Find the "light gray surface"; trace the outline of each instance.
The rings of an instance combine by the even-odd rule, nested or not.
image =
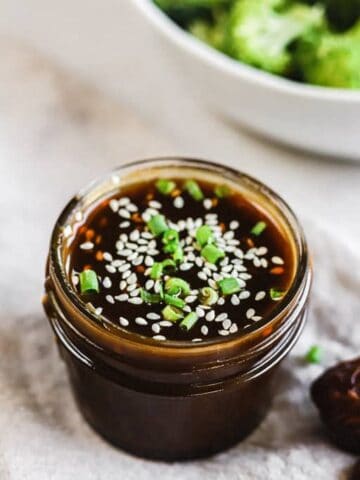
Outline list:
[[[360,331],[353,326],[358,322],[360,279],[360,259],[336,238],[311,223],[305,223],[314,256],[316,273],[313,303],[309,323],[301,340],[282,373],[273,409],[264,423],[249,440],[225,453],[205,461],[168,465],[135,459],[110,447],[97,437],[82,420],[71,397],[63,365],[58,356],[53,339],[40,305],[45,257],[51,227],[60,209],[79,186],[104,170],[128,158],[164,152],[169,149],[165,142],[130,114],[82,83],[76,81],[33,53],[2,42],[0,46],[0,181],[1,195],[0,224],[0,306],[0,480],[106,480],[120,478],[124,480],[172,479],[247,480],[307,480],[312,477],[318,480],[341,480],[355,459],[331,447],[324,436],[315,411],[308,398],[309,383],[323,367],[306,365],[301,361],[305,351],[313,343],[320,343],[327,352],[326,363],[356,355]]]
[[[360,170],[359,165],[320,159],[310,154],[300,154],[263,142],[239,129],[233,127],[199,105],[196,100],[196,92],[189,91],[183,81],[187,73],[178,71],[178,67],[160,50],[146,24],[135,12],[129,0],[64,0],[60,2],[51,2],[44,0],[1,0],[0,31],[25,40],[27,44],[35,46],[96,84],[105,91],[131,105],[155,127],[171,138],[172,152],[201,156],[224,161],[259,177],[282,193],[296,211],[312,216],[320,223],[324,222],[344,236],[345,241],[357,241],[360,234]]]

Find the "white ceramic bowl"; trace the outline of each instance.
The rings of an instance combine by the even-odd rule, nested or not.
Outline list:
[[[152,25],[154,29],[161,37],[164,45],[175,59],[182,64],[183,73],[195,94],[201,97],[220,113],[234,121],[270,138],[297,148],[314,151],[321,154],[360,160],[360,91],[326,88],[301,84],[266,73],[236,61],[207,46],[180,28],[149,0],[132,0],[135,6]]]

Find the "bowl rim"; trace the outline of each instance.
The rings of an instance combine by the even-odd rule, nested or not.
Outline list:
[[[233,59],[202,42],[181,28],[163,12],[151,0],[132,0],[133,4],[144,14],[146,18],[177,46],[217,69],[222,70],[227,74],[243,79],[249,82],[256,83],[261,87],[270,89],[290,95],[326,101],[339,102],[360,103],[360,91],[344,89],[332,87],[325,87],[308,84],[299,83],[255,68]]]

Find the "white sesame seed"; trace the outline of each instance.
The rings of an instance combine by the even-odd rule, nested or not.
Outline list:
[[[268,251],[267,247],[262,246],[262,247],[257,248],[256,253],[259,256],[265,255]]]
[[[162,204],[159,202],[155,200],[151,200],[150,202],[149,200],[149,207],[156,209],[160,209],[162,208]]]
[[[234,294],[234,295],[231,296],[231,303],[235,306],[239,305],[240,304],[240,300],[239,297]]]
[[[137,304],[138,305],[143,303],[143,300],[139,297],[134,297],[129,299],[129,302],[133,304]]]
[[[140,236],[140,232],[138,230],[134,230],[130,233],[129,238],[132,242],[136,242],[139,238]]]
[[[154,287],[154,291],[157,293],[160,293],[162,288],[162,286],[161,282],[157,280],[155,283]]]
[[[209,198],[205,199],[204,198],[203,205],[206,210],[210,210],[212,207],[212,203],[211,199],[207,199]]]
[[[217,289],[218,287],[217,283],[212,279],[210,278],[208,281],[209,286],[214,289]]]
[[[218,299],[218,300],[217,304],[220,305],[224,305],[225,301],[225,298],[221,297]]]
[[[136,296],[137,295],[133,295],[133,292],[137,290],[138,291],[140,290],[137,287],[136,283],[134,283],[129,285],[128,284],[127,291],[132,293],[131,297],[132,296]]]
[[[126,209],[130,212],[136,212],[138,211],[138,207],[134,204],[133,203],[129,203],[126,207]]]
[[[230,230],[231,231],[227,231],[223,236],[223,237],[225,240],[229,240],[234,238],[234,232]]]
[[[264,258],[262,258],[261,261],[261,265],[263,268],[267,268],[268,266],[268,261]]]
[[[99,307],[95,309],[95,314],[99,316],[102,313],[103,309],[102,307]]]
[[[261,267],[261,261],[258,257],[254,257],[253,261],[253,265],[257,268]]]
[[[119,226],[121,228],[128,228],[130,226],[130,222],[128,221],[124,221],[120,223]]]
[[[154,256],[160,253],[158,250],[154,249],[149,249],[147,253],[148,253],[149,256]]]
[[[212,276],[212,272],[208,267],[204,267],[203,270],[204,273],[208,276]]]
[[[214,320],[215,316],[215,312],[216,311],[212,310],[208,312],[205,317],[208,322],[209,320],[209,322]]]
[[[256,302],[257,301],[259,301],[265,298],[266,294],[266,292],[264,291],[258,291],[255,297]]]
[[[204,324],[201,328],[201,332],[204,336],[208,335],[208,331],[209,331],[208,327],[205,325]]]
[[[132,251],[129,249],[125,249],[121,251],[119,249],[118,254],[118,255],[126,257],[130,255],[131,255]]]
[[[127,286],[127,282],[125,280],[121,280],[119,286],[120,290],[122,290],[126,288]]]
[[[131,274],[131,271],[129,270],[125,270],[127,271],[123,272],[122,277],[124,280],[128,278]]]
[[[114,297],[110,295],[106,295],[106,297],[105,297],[107,302],[111,304],[114,304],[115,302]]]
[[[255,314],[255,310],[253,308],[249,308],[246,313],[246,317],[249,319],[251,319]]]
[[[109,205],[111,209],[113,212],[117,212],[119,208],[119,204],[118,200],[115,199],[111,199],[109,203]]]
[[[112,265],[105,265],[105,269],[110,273],[112,273],[112,274],[116,272],[116,268]]]
[[[128,277],[127,282],[129,285],[134,284],[137,282],[137,277],[136,273],[133,273]]]
[[[166,339],[166,337],[162,335],[154,335],[152,338],[159,341],[165,341]]]
[[[229,335],[229,331],[227,330],[219,330],[218,333],[219,335],[224,336],[225,336]]]
[[[160,321],[159,324],[161,327],[172,327],[174,324],[172,322],[165,320],[162,321]]]
[[[197,307],[196,308],[196,314],[197,314],[199,318],[201,318],[205,316],[205,311],[199,306]]]
[[[150,279],[145,283],[145,288],[146,290],[150,290],[154,285],[155,284],[154,280]]]
[[[125,327],[129,325],[129,321],[125,318],[124,317],[120,317],[119,321],[121,326]]]
[[[132,264],[135,266],[137,266],[141,264],[142,264],[143,260],[144,260],[144,256],[139,256],[137,257],[132,260]]]
[[[228,316],[227,313],[224,312],[216,316],[215,320],[216,322],[220,322],[224,321],[227,317]]]
[[[153,237],[153,236],[150,232],[146,231],[142,232],[141,236],[144,238],[148,239],[152,239]]]
[[[222,323],[222,325],[225,330],[229,330],[232,324],[231,320],[229,319],[225,319]]]
[[[140,291],[140,289],[139,288],[135,288],[135,289],[131,291],[130,295],[131,297],[135,297],[139,295]],[[130,291],[130,288],[134,286],[135,285],[132,285],[128,287],[128,291]]]
[[[103,283],[104,288],[111,288],[112,284],[112,283],[109,277],[106,276],[103,280],[102,285]]]
[[[233,230],[237,229],[239,226],[239,222],[235,220],[233,221],[231,221],[229,225],[230,229]]]
[[[108,252],[104,252],[103,255],[104,260],[109,261],[107,262],[112,262],[113,259],[112,255]]]
[[[183,197],[179,196],[177,196],[174,200],[173,204],[175,208],[182,209],[184,205],[184,201]]]
[[[121,302],[123,301],[127,301],[129,297],[130,296],[126,293],[122,293],[124,294],[121,294],[117,296],[115,296],[115,298],[116,300]]]
[[[258,321],[262,319],[262,318],[263,317],[254,315],[251,319],[253,321]]]
[[[146,315],[146,317],[150,320],[158,320],[160,317],[161,319],[160,315],[154,312],[151,312]]]
[[[123,208],[121,208],[118,213],[119,213],[119,214],[122,218],[129,219],[131,215],[129,211],[127,209]]]
[[[186,303],[192,303],[198,298],[194,295],[190,295],[186,297],[185,300]]]
[[[89,242],[85,242],[80,245],[80,249],[85,250],[90,250],[94,248],[94,244],[93,243],[88,241]]]
[[[148,325],[148,323],[144,318],[140,317],[136,317],[135,319],[135,323],[142,326]]]
[[[199,271],[201,272],[198,272],[197,276],[202,280],[206,281],[207,280],[207,276],[203,271]]]
[[[233,323],[230,328],[229,331],[231,333],[236,333],[238,330],[238,326],[234,323]]]
[[[284,260],[281,257],[277,256],[273,256],[271,259],[272,263],[273,263],[277,265],[282,265],[284,264]]]
[[[157,323],[152,324],[152,328],[151,326],[153,332],[157,334],[160,333],[161,329],[160,325]]]
[[[124,206],[128,204],[129,202],[130,204],[130,199],[128,197],[124,197],[118,200],[119,207],[120,206]]]
[[[201,342],[202,342],[202,339],[200,338],[196,338],[192,339],[192,342],[196,343]]]
[[[185,305],[187,306],[183,307],[183,311],[189,313],[191,312],[191,307],[189,305]]]
[[[190,270],[193,266],[193,264],[191,263],[186,263],[188,262],[181,264],[180,267],[179,267],[181,271],[186,271]]]
[[[250,297],[250,292],[246,290],[245,290],[241,292],[240,291],[239,298],[240,300],[244,300]]]

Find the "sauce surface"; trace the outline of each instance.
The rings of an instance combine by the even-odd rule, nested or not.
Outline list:
[[[200,342],[206,339],[239,334],[254,323],[268,317],[284,296],[291,285],[294,269],[292,252],[289,243],[277,226],[266,213],[239,193],[223,186],[200,181],[185,185],[186,180],[173,178],[163,181],[162,187],[153,181],[122,188],[119,195],[106,199],[89,213],[77,231],[70,249],[70,276],[74,287],[84,302],[90,305],[96,313],[127,330],[160,341],[171,340]],[[97,280],[97,289],[92,292],[84,282],[84,271],[92,271]]]

